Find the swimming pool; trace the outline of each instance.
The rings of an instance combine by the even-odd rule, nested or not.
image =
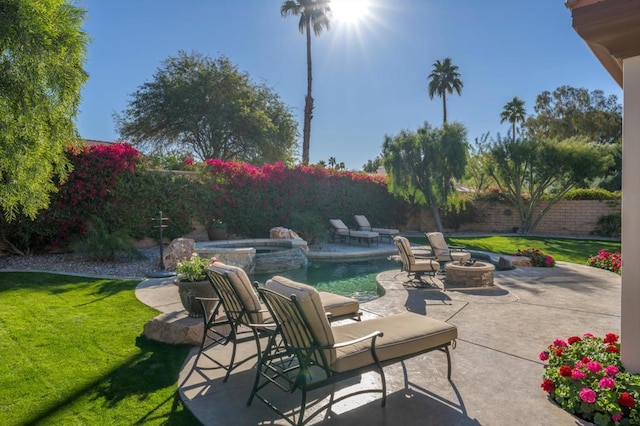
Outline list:
[[[319,291],[325,291],[355,298],[362,303],[379,297],[376,277],[380,272],[400,268],[401,264],[396,261],[385,259],[373,259],[368,261],[350,262],[310,263],[305,267],[299,269],[280,272],[276,275],[281,275],[296,281],[314,286]],[[275,274],[252,274],[249,278],[263,283]]]

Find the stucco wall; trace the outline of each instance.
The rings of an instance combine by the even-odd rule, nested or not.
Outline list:
[[[543,218],[534,231],[536,233],[581,236],[588,236],[593,230],[598,220],[603,216],[620,213],[620,201],[607,201],[589,200],[567,201],[563,200],[555,204]],[[462,224],[456,232],[512,233],[520,225],[517,211],[510,205],[498,202],[476,202],[478,222],[466,223]],[[427,209],[417,209],[409,214],[408,219],[403,229],[427,232],[436,230],[431,212]],[[540,202],[539,211],[547,206],[547,202]],[[445,229],[451,232],[453,229]]]

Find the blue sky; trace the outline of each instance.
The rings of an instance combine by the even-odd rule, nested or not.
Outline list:
[[[622,92],[571,27],[571,15],[562,0],[536,0],[528,2],[509,0],[368,0],[369,8],[357,23],[334,19],[330,30],[312,39],[314,112],[310,150],[311,164],[333,156],[349,169],[359,170],[364,163],[380,154],[385,135],[396,135],[402,130],[415,130],[426,121],[439,126],[442,121],[442,104],[440,98],[428,99],[427,78],[435,61],[449,56],[458,67],[464,86],[461,96],[448,97],[448,121],[460,121],[467,127],[469,142],[487,132],[506,134],[510,127],[499,119],[503,106],[515,96],[523,98],[528,113],[532,114],[536,96],[541,92],[566,85],[615,94],[622,103]],[[112,141],[118,139],[112,115],[125,109],[134,91],[145,82],[151,80],[163,60],[181,50],[198,52],[213,57],[225,55],[255,81],[268,84],[294,112],[301,134],[306,83],[305,37],[298,32],[297,17],[280,17],[280,0],[86,0],[80,4],[89,12],[83,29],[91,36],[86,65],[90,80],[84,85],[77,125],[82,138]]]

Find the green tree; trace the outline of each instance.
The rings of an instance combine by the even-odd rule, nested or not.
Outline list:
[[[575,137],[583,137],[592,142],[607,143],[613,143],[620,140],[622,135],[622,108],[615,95],[605,96],[602,90],[595,90],[591,92],[583,88],[576,88],[569,86],[562,86],[551,92],[545,91],[537,96],[534,108],[535,113],[526,120],[524,126],[527,130],[530,137],[539,138],[556,138],[560,140]]]
[[[300,32],[306,35],[307,82],[307,93],[305,97],[303,136],[302,162],[305,166],[309,164],[309,156],[311,127],[314,105],[314,100],[312,96],[312,66],[311,43],[311,28],[317,37],[325,30],[329,30],[330,26],[330,17],[331,13],[330,4],[330,0],[287,0],[281,6],[281,15],[285,17],[293,15],[299,17],[298,27]]]
[[[222,56],[215,59],[196,53],[181,52],[165,60],[151,82],[146,82],[135,91],[128,107],[121,116],[116,116],[120,136],[131,141],[139,147],[157,153],[175,150],[188,153],[193,153],[201,159],[216,158],[260,164],[279,161],[292,164],[295,155],[297,130],[292,113],[273,90],[263,84],[252,83],[248,74],[240,72],[228,58]]]
[[[369,173],[376,173],[379,167],[382,166],[382,160],[378,155],[376,158],[372,160],[368,160],[366,164],[363,165],[363,171]]]
[[[524,101],[518,98],[519,97],[514,97],[512,101],[508,102],[504,107],[500,117],[501,117],[500,123],[509,122],[512,126],[512,137],[514,141],[516,138],[516,124],[524,122],[526,112],[524,106]]]
[[[604,146],[573,138],[561,141],[548,139],[537,140],[531,139],[518,139],[514,140],[502,139],[498,136],[488,149],[485,163],[486,171],[500,189],[505,200],[514,206],[519,214],[521,232],[528,233],[533,231],[550,208],[561,199],[570,190],[584,181],[602,175],[613,160]],[[542,209],[538,206],[543,197],[548,198],[548,204]]]
[[[0,3],[0,205],[7,220],[13,220],[20,214],[34,219],[40,210],[49,206],[49,195],[57,190],[56,179],[64,181],[72,169],[66,154],[67,148],[80,143],[75,124],[80,98],[80,90],[87,78],[83,65],[89,36],[81,30],[86,11],[63,0],[5,0]]]
[[[447,205],[449,195],[454,188],[455,180],[461,178],[464,172],[467,160],[467,152],[468,148],[466,130],[462,124],[458,123],[444,124],[442,128],[432,128],[427,122],[415,132],[402,131],[399,135],[392,137],[386,136],[382,149],[384,166],[389,177],[389,188],[391,193],[402,196],[406,200],[413,204],[425,205],[431,210],[438,231],[443,231],[439,210]]]
[[[434,95],[436,95],[442,98],[443,108],[443,124],[447,122],[446,93],[452,94],[454,90],[460,96],[463,85],[458,72],[458,66],[453,65],[449,56],[442,61],[438,60],[433,64],[433,70],[428,76],[429,81],[428,86],[428,94],[430,99],[433,99]]]

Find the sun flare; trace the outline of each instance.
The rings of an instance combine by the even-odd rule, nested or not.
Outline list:
[[[370,7],[370,0],[332,0],[330,4],[333,19],[337,22],[343,22],[349,24],[356,24],[367,17]]]

